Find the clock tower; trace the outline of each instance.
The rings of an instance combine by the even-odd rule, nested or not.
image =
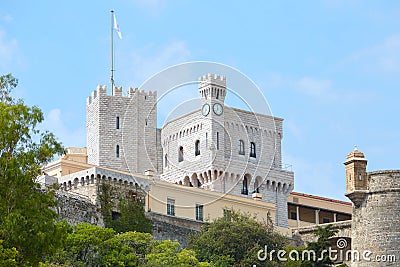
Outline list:
[[[211,165],[220,165],[219,163],[223,164],[224,160],[225,140],[224,118],[225,114],[224,106],[224,102],[226,94],[226,77],[212,74],[208,74],[207,76],[203,76],[199,78],[199,85],[198,90],[201,101],[201,111],[205,124],[204,130],[206,131],[205,151],[210,156],[209,158]]]

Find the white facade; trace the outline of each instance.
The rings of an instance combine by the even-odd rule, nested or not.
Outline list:
[[[157,147],[156,110],[157,96],[156,92],[145,92],[130,87],[126,96],[122,96],[122,88],[115,87],[113,91],[113,95],[106,95],[106,87],[98,86],[97,90],[92,92],[92,95],[88,97],[86,106],[87,122],[87,143],[88,163],[99,166],[111,168],[134,173],[142,173],[147,170],[157,168]]]
[[[202,103],[197,110],[176,119],[169,121],[160,129],[156,129],[156,92],[145,93],[131,88],[126,98],[121,89],[112,96],[107,96],[104,88],[100,87],[89,97],[87,107],[87,133],[88,163],[133,172],[142,173],[149,168],[159,173],[161,179],[173,183],[251,198],[254,191],[264,201],[275,203],[276,209],[275,225],[288,228],[287,209],[287,198],[294,186],[294,173],[282,169],[281,154],[282,124],[284,119],[224,106],[226,91],[226,78],[210,74],[200,78],[198,91]],[[116,116],[120,116],[120,129],[115,129]],[[116,157],[116,147],[119,143],[119,157]]]
[[[294,177],[293,172],[283,170],[281,159],[282,119],[270,116],[224,106],[224,102],[226,94],[226,81],[225,77],[210,75],[201,77],[199,84],[199,94],[202,106],[197,110],[181,117],[168,122],[163,127],[161,133],[161,139],[163,151],[163,161],[164,165],[161,179],[171,182],[246,197],[252,197],[252,193],[259,193],[264,201],[272,202],[276,204],[277,211],[275,221],[278,226],[287,227],[287,198],[294,186]],[[213,108],[220,103],[221,107]]]

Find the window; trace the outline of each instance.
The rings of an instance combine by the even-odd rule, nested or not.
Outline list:
[[[240,155],[244,155],[245,153],[244,144],[243,140],[239,140],[238,147],[238,152]]]
[[[290,212],[290,219],[293,220],[297,220],[297,213],[295,212]]]
[[[197,204],[196,205],[196,220],[201,221],[203,221],[203,205]]]
[[[195,156],[201,155],[200,154],[200,142],[201,141],[197,140],[195,142]]]
[[[251,142],[250,145],[250,157],[256,158],[256,146],[254,142]]]
[[[216,149],[219,150],[219,132],[217,132],[216,135]]]
[[[206,149],[208,149],[208,133],[205,133],[206,143]]]
[[[164,159],[164,166],[167,167],[168,165],[168,158],[167,154],[165,154]]]
[[[182,162],[183,160],[183,147],[181,146],[179,147],[178,156],[178,162]]]
[[[120,129],[120,119],[118,115],[116,118],[116,129]]]
[[[116,157],[119,158],[120,154],[120,150],[119,145],[116,145]]]
[[[248,195],[248,184],[247,177],[244,177],[243,181],[241,194]]]
[[[121,213],[114,211],[113,210],[111,216],[112,214],[112,220],[119,220],[121,216]]]
[[[330,223],[330,219],[329,218],[325,218],[324,216],[323,221],[323,223]]]
[[[254,189],[253,193],[259,193],[259,185],[260,187],[259,177],[256,177],[256,179],[254,183]]]
[[[170,215],[174,216],[175,214],[175,200],[170,198],[167,198],[167,214]]]
[[[148,123],[148,120],[146,118],[145,120],[145,124],[147,127]]]

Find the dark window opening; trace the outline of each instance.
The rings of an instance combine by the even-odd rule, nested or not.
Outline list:
[[[201,221],[203,221],[203,205],[196,204],[196,220]]]
[[[167,214],[170,215],[174,216],[175,214],[175,200],[173,199],[168,198],[167,201]]]
[[[248,184],[247,177],[244,177],[243,181],[241,194],[248,195]]]
[[[201,155],[200,154],[200,141],[198,140],[196,140],[195,145],[195,156]]]
[[[121,216],[121,213],[114,211],[113,210],[111,216],[112,214],[112,220],[119,220]]]
[[[182,162],[183,160],[183,147],[181,146],[179,147],[178,156],[178,162]]]
[[[240,155],[244,155],[245,153],[244,143],[243,140],[239,140],[238,147],[238,152]]]
[[[164,161],[164,166],[167,167],[168,165],[168,158],[167,154],[165,154]]]
[[[250,147],[250,157],[256,158],[256,146],[254,142],[251,142]]]
[[[216,149],[219,150],[219,132],[217,132],[216,135]]]
[[[118,115],[116,118],[116,129],[120,129],[120,119]]]
[[[295,220],[297,220],[297,213],[295,212],[290,212],[290,219]]]
[[[116,157],[119,158],[120,154],[120,149],[118,144],[116,147]]]

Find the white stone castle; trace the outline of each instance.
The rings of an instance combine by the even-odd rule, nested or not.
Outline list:
[[[275,225],[288,228],[287,198],[294,186],[294,173],[282,168],[281,141],[283,134],[283,119],[271,116],[225,106],[226,88],[226,77],[210,74],[200,78],[198,90],[201,105],[194,111],[165,123],[161,129],[157,129],[157,93],[130,88],[127,95],[122,95],[122,88],[114,87],[111,95],[107,95],[105,87],[99,86],[87,100],[87,152],[89,164],[135,173],[143,173],[151,169],[162,180],[177,184],[249,198],[258,198],[276,205]]]

